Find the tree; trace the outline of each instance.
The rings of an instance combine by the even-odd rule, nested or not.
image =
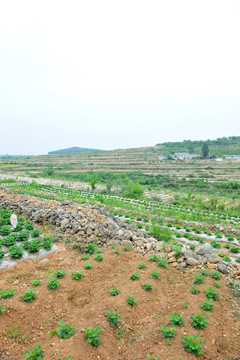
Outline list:
[[[202,152],[203,158],[207,158],[209,154],[209,150],[208,145],[207,143],[203,143],[202,148]]]

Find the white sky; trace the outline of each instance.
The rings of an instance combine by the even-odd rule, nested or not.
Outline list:
[[[43,154],[53,150],[74,146],[108,149],[147,146],[162,142],[189,139],[212,139],[223,136],[240,135],[240,0],[120,0],[64,0],[40,0],[0,0],[0,154]]]

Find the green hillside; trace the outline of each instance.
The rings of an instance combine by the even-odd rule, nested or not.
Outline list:
[[[49,155],[54,154],[73,153],[90,152],[99,151],[101,150],[96,149],[83,148],[77,147],[72,147],[70,148],[62,149],[54,151],[48,152]]]

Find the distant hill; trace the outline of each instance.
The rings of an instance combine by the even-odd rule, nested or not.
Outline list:
[[[48,154],[56,154],[71,153],[75,153],[88,152],[101,151],[97,149],[82,148],[78,147],[72,147],[70,148],[62,149],[54,151],[48,152]]]
[[[215,156],[221,156],[231,154],[240,155],[240,136],[232,136],[228,137],[225,137],[214,140],[204,140],[206,141],[201,140],[197,141],[185,140],[181,142],[167,142],[155,145],[161,147],[162,149],[161,153],[164,155],[172,154],[176,152],[182,152],[197,153],[201,154],[201,148],[203,143],[207,143],[209,147],[210,152]]]

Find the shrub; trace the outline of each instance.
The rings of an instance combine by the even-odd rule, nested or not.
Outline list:
[[[134,270],[136,271],[133,271],[130,275],[130,279],[133,280],[138,280],[140,277],[140,273],[139,275],[138,271]]]
[[[19,241],[24,241],[28,240],[28,239],[30,235],[29,231],[25,230],[21,230],[23,231],[20,231],[18,235],[19,237]]]
[[[95,247],[93,243],[90,243],[86,246],[85,251],[86,253],[91,255],[92,254],[95,252]]]
[[[177,335],[175,329],[169,328],[171,327],[166,327],[163,325],[161,325],[161,336],[164,338],[172,338],[176,336]]]
[[[205,287],[205,294],[208,299],[217,300],[220,295],[216,290],[214,287]]]
[[[144,226],[140,223],[137,223],[136,225],[138,229],[142,229],[143,227]]]
[[[9,235],[10,234],[12,230],[11,226],[7,225],[4,225],[0,227],[0,235],[5,236]]]
[[[93,268],[93,265],[91,263],[87,262],[86,264],[85,262],[84,269],[89,270]]]
[[[147,264],[142,262],[139,262],[138,264],[138,268],[141,269],[145,269],[147,266]]]
[[[152,271],[150,276],[152,277],[150,278],[156,279],[160,279],[159,270],[154,270],[156,271]]]
[[[98,262],[99,262],[103,260],[103,255],[101,254],[97,254],[94,256],[94,260]]]
[[[107,291],[109,295],[114,296],[118,295],[120,292],[117,288],[118,287],[114,287],[110,289],[107,289]]]
[[[202,275],[198,274],[196,274],[194,278],[194,279],[193,283],[196,284],[200,284],[204,282],[204,277]]]
[[[13,297],[15,293],[15,289],[13,288],[12,287],[9,291],[5,289],[2,289],[1,293],[0,291],[0,299],[7,299]]]
[[[38,229],[34,229],[31,234],[31,235],[33,238],[40,237],[38,236],[42,234],[42,230]]]
[[[198,330],[204,329],[208,324],[208,320],[210,319],[205,318],[203,313],[199,311],[197,315],[192,315],[190,316],[191,322],[192,327],[196,328]]]
[[[203,302],[200,306],[206,311],[211,311],[214,307],[213,303],[214,304],[213,300],[209,300],[209,301],[205,299],[204,300]]]
[[[119,312],[117,311],[112,311],[108,310],[106,314],[106,318],[110,325],[111,326],[115,326],[119,324],[122,320],[119,316]]]
[[[144,291],[149,291],[153,289],[152,285],[149,283],[149,281],[146,282],[141,284],[141,286],[146,290]]]
[[[28,251],[34,253],[38,252],[40,249],[40,241],[37,239],[30,241],[27,242],[27,246],[26,246]]]
[[[200,335],[188,335],[184,337],[186,338],[181,337],[183,343],[183,347],[185,350],[187,352],[198,355],[202,354],[202,350],[201,349],[205,344],[205,342],[200,341],[201,339],[199,336]],[[198,340],[199,340],[199,342],[197,342]]]
[[[212,242],[211,240],[211,245],[215,248],[221,248],[221,246],[218,241],[214,240]]]
[[[160,266],[162,268],[166,268],[168,264],[168,261],[166,259],[159,257],[157,261],[157,266]]]
[[[230,252],[235,253],[239,253],[240,249],[238,247],[232,246],[234,247],[230,247]]]
[[[92,346],[97,347],[101,342],[101,340],[98,335],[100,333],[101,335],[102,331],[102,327],[100,325],[99,327],[91,328],[90,329],[86,328],[85,329],[85,337],[86,341],[92,345]]]
[[[45,236],[45,237],[42,238],[42,244],[44,249],[49,250],[52,248],[53,243],[53,239],[50,237]]]
[[[9,247],[16,244],[18,237],[16,233],[13,233],[7,236],[8,237],[3,238],[3,244],[8,247]]]
[[[86,254],[82,255],[82,257],[83,260],[87,260],[91,257],[90,256],[89,254]]]
[[[34,287],[42,285],[41,284],[41,280],[39,279],[33,279],[33,281],[32,279],[30,283],[34,286]]]
[[[137,299],[133,296],[128,295],[127,298],[127,300],[128,304],[129,304],[134,307],[137,305]]]
[[[64,323],[63,323],[62,319],[56,323],[59,325],[59,329],[57,331],[57,335],[63,339],[71,337],[74,334],[75,330],[75,325],[72,326],[68,324]]]
[[[24,252],[24,249],[20,246],[14,245],[10,247],[9,248],[9,253],[10,257],[15,259],[20,258],[21,258]]]
[[[225,262],[231,262],[231,258],[228,256],[224,256],[223,259]]]
[[[42,348],[39,344],[36,344],[34,349],[32,350],[28,348],[27,351],[23,356],[25,359],[30,360],[41,360],[44,354],[44,352]]]
[[[190,247],[190,249],[194,251],[195,249],[196,251],[196,246],[191,244]]]
[[[56,270],[55,269],[54,276],[56,278],[63,278],[65,276],[66,272],[66,271],[63,267],[62,269]]]
[[[169,318],[171,325],[176,326],[183,326],[184,324],[183,315],[184,314],[180,312],[180,313],[175,312],[172,314],[170,314]]]
[[[25,220],[24,225],[27,230],[33,230],[34,228],[34,224],[30,221],[26,221]]]
[[[217,271],[215,270],[211,272],[210,277],[216,279],[214,280],[219,280],[221,278],[221,274]]]
[[[167,229],[159,227],[161,226],[155,225],[151,225],[150,230],[150,234],[154,236],[156,238],[161,241],[168,242],[172,239],[172,233],[170,229],[166,228]]]
[[[72,279],[78,280],[82,278],[83,276],[82,272],[80,271],[74,271],[76,272],[72,272]]]
[[[54,277],[53,278],[49,280],[47,284],[48,288],[48,289],[55,290],[59,287],[60,283],[57,279],[58,278]]]
[[[196,294],[200,292],[199,287],[198,289],[196,285],[191,285],[190,288],[190,292],[194,294]]]
[[[21,294],[21,299],[22,301],[30,303],[31,302],[34,300],[35,300],[36,296],[36,291],[29,288],[25,291],[25,292]]]

